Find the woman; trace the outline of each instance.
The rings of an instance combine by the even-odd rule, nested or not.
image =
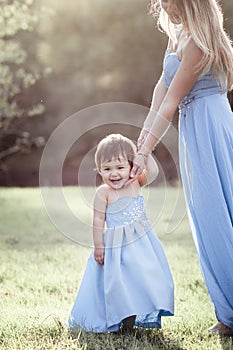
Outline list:
[[[218,323],[208,329],[213,333],[228,335],[233,335],[233,180],[233,115],[227,97],[227,91],[233,88],[233,51],[230,40],[223,28],[223,16],[220,8],[216,0],[168,0],[166,1],[152,1],[151,11],[154,15],[159,10],[159,24],[169,37],[168,48],[165,55],[163,72],[159,81],[155,88],[151,107],[138,140],[138,152],[134,158],[134,164],[131,174],[132,179],[139,176],[143,169],[149,153],[159,141],[171,123],[176,109],[179,105],[179,128],[180,142],[179,149],[181,173],[190,224],[197,249],[202,271],[215,312]]]

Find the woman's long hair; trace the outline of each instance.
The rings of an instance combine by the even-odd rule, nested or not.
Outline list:
[[[177,33],[182,29],[191,35],[192,38],[196,44],[203,52],[203,56],[196,69],[201,69],[205,74],[213,65],[213,71],[219,78],[222,84],[222,86],[226,88],[226,81],[228,90],[233,89],[233,50],[232,43],[228,35],[224,29],[223,22],[223,13],[218,0],[170,0],[175,12],[179,17],[179,19],[182,24],[178,25],[171,23],[167,14],[161,7],[159,0],[151,0],[151,4],[148,11],[154,16],[158,17],[158,22],[159,28],[163,30],[171,39],[175,44],[177,40]]]

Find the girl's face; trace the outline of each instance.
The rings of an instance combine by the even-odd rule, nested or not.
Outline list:
[[[118,157],[120,158],[109,160],[111,161],[103,162],[101,165],[99,172],[102,177],[103,182],[109,186],[114,189],[119,189],[123,187],[129,179],[130,175],[131,167],[128,160],[127,159],[123,157]]]
[[[179,24],[181,23],[179,14],[177,9],[175,5],[172,0],[160,0],[161,6],[163,9],[167,14],[170,20],[173,24]]]

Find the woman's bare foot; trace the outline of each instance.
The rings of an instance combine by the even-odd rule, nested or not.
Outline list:
[[[224,323],[219,322],[218,323],[209,328],[208,327],[208,332],[209,331],[213,334],[221,335],[226,336],[233,336],[233,330],[223,324]]]

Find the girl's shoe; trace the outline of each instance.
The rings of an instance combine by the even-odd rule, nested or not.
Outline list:
[[[121,322],[123,322],[122,331],[124,333],[126,333],[131,332],[134,326],[135,321],[136,317],[135,315],[131,316],[130,316],[126,318]]]

